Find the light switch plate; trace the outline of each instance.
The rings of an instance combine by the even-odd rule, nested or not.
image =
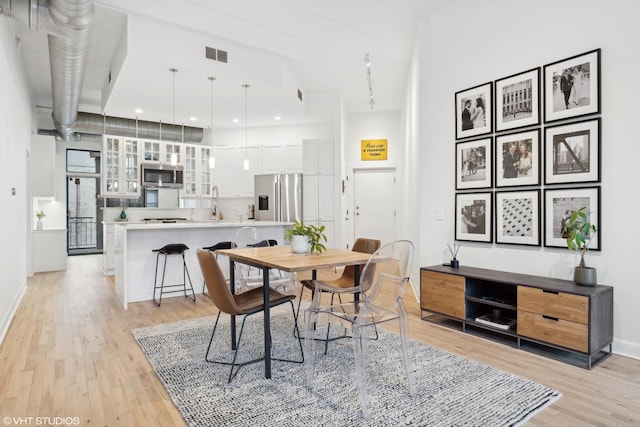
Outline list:
[[[436,220],[440,220],[440,221],[444,220],[444,213],[443,209],[440,208],[436,209],[436,216],[435,214]]]

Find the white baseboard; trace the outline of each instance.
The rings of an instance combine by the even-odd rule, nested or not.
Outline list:
[[[618,340],[614,339],[612,346],[613,353],[623,356],[632,358],[640,360],[640,344],[624,340]]]
[[[2,344],[17,310],[18,307],[27,289],[25,281],[11,302],[5,315],[0,322],[0,345]]]

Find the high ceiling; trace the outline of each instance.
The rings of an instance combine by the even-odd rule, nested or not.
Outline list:
[[[96,0],[80,111],[153,121],[169,122],[207,128],[211,121],[211,87],[208,77],[213,76],[213,128],[244,126],[245,104],[245,83],[251,85],[247,90],[248,125],[252,126],[326,121],[326,117],[316,114],[325,94],[340,91],[347,112],[370,111],[365,53],[370,55],[374,111],[397,110],[401,108],[418,22],[456,0],[162,0]],[[52,103],[47,37],[43,32],[32,32],[13,22],[14,31],[20,40],[20,51],[41,117],[50,116]],[[227,64],[205,58],[205,46],[228,52]],[[303,102],[298,99],[298,90],[302,92]],[[179,70],[174,74],[170,72],[170,67]]]

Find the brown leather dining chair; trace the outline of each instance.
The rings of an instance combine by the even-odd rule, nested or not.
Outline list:
[[[263,287],[257,287],[239,294],[233,294],[226,280],[214,253],[207,250],[198,249],[197,254],[198,259],[210,297],[219,310],[205,357],[207,362],[225,365],[231,365],[228,381],[229,383],[236,376],[241,367],[264,359],[263,357],[240,363],[236,363],[238,353],[246,320],[249,316],[264,311]],[[230,315],[240,315],[244,316],[232,362],[209,359],[209,354],[220,316],[223,312]],[[292,301],[296,295],[286,295],[270,288],[269,301],[269,307],[275,307],[288,302],[291,306],[293,316],[295,321],[295,313]],[[276,360],[299,363],[304,363],[304,357],[301,341],[298,333],[298,343],[301,354],[301,360],[291,360],[272,358]],[[298,332],[297,321],[293,328]]]
[[[296,325],[298,319],[302,297],[305,289],[309,289],[312,293],[315,292],[316,282],[320,282],[329,287],[335,288],[338,290],[350,288],[354,287],[355,279],[355,266],[346,266],[341,276],[333,280],[304,280],[300,281],[302,285],[296,315]],[[352,251],[357,252],[372,254],[378,250],[381,245],[381,241],[376,239],[359,238],[353,243]],[[328,323],[326,337],[323,341],[325,341],[325,354],[327,354],[328,346],[328,342],[341,338],[347,338],[346,334],[333,338],[329,339],[330,329],[330,325]],[[341,294],[337,292],[331,294],[331,305],[333,305],[335,296],[337,293],[340,303],[342,303]],[[363,265],[361,265],[360,270],[362,269]]]

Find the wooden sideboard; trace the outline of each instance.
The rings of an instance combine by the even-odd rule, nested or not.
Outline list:
[[[513,343],[520,348],[590,369],[598,364],[610,355],[613,338],[613,290],[611,286],[598,285],[594,287],[579,286],[571,281],[471,267],[454,268],[438,265],[421,268],[421,288],[420,303],[422,319],[448,326],[462,326],[463,331],[475,333],[507,343]]]

